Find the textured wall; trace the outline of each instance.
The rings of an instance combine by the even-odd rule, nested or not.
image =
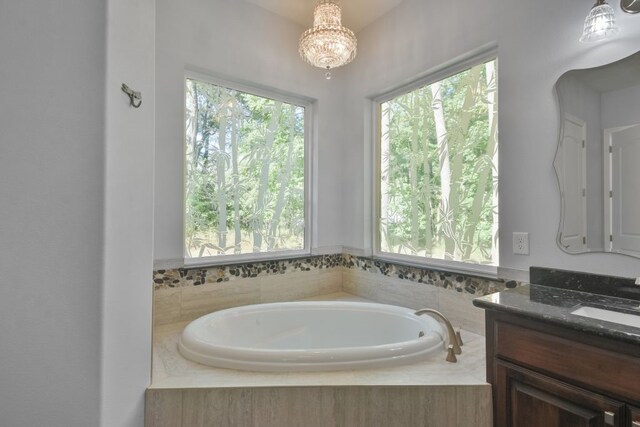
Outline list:
[[[53,427],[98,426],[100,393],[100,309],[103,226],[103,184],[105,53],[105,0],[50,2],[26,0],[17,2],[3,1],[0,14],[0,184],[0,344],[0,425],[15,427],[49,426]]]
[[[150,381],[151,359],[151,327],[152,295],[147,285],[153,262],[153,173],[155,88],[154,81],[155,53],[155,0],[141,0],[134,2],[123,0],[109,0],[107,42],[107,89],[106,98],[107,112],[105,150],[105,230],[102,308],[101,427],[132,427],[142,425],[144,416],[144,392]],[[120,87],[123,82],[142,93],[143,102],[140,108],[134,110]]]

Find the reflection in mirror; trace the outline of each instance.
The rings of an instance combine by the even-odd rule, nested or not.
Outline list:
[[[558,178],[562,202],[562,212],[557,242],[563,250],[570,253],[601,252],[614,252],[640,257],[640,52],[620,61],[597,68],[569,71],[560,78],[556,85],[560,109],[560,137],[554,164]]]

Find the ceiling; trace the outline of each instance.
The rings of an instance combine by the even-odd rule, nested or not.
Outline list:
[[[404,0],[340,0],[339,3],[343,9],[342,24],[355,32],[357,32],[394,8],[400,4]],[[243,0],[268,10],[291,20],[305,27],[311,27],[313,20],[313,10],[317,0]]]

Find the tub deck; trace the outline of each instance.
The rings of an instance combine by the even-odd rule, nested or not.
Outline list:
[[[489,426],[491,422],[491,387],[485,380],[485,342],[484,337],[462,330],[463,350],[456,364],[445,362],[445,351],[419,363],[403,366],[367,370],[324,372],[251,372],[209,367],[185,359],[178,353],[177,344],[181,332],[188,321],[155,327],[154,334],[152,384],[148,389],[146,399],[146,427],[170,426],[179,427],[228,425],[269,426],[304,425],[308,426],[361,425],[378,425]],[[307,299],[312,300],[373,301],[340,292]],[[344,403],[353,400],[354,406]],[[394,424],[383,424],[385,419]],[[376,414],[376,409],[384,412]]]

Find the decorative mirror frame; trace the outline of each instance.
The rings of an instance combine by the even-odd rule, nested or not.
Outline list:
[[[582,250],[572,251],[563,241],[563,230],[565,230],[565,225],[567,208],[563,185],[565,176],[563,164],[563,142],[565,139],[565,117],[571,117],[563,105],[561,92],[558,87],[565,77],[571,73],[592,70],[599,70],[620,63],[640,54],[640,51],[635,53],[628,55],[618,60],[595,67],[568,70],[559,77],[554,86],[559,121],[558,126],[558,139],[553,164],[560,193],[561,205],[560,217],[558,229],[556,236],[556,243],[561,250],[569,254],[604,253],[624,255],[636,258],[640,258],[640,252],[636,253],[631,253],[628,251],[618,251],[606,250],[606,240],[604,248],[591,248],[586,247]],[[586,176],[586,154],[584,154],[583,165],[583,170]],[[603,175],[607,170],[608,166],[605,165],[603,160]],[[640,0],[636,0],[637,6],[640,12]],[[603,206],[603,216],[606,217],[606,210]],[[582,204],[586,204],[586,200],[583,196]],[[603,143],[602,150],[604,155],[605,148]],[[604,137],[605,132],[603,128],[602,132]],[[630,1],[629,4],[635,4]],[[610,152],[606,150],[607,155]],[[603,240],[604,238],[604,229],[603,231]]]

